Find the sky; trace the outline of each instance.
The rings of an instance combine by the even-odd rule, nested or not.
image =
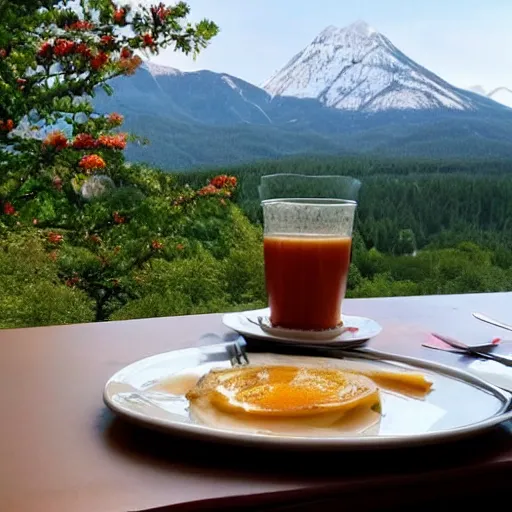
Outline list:
[[[359,20],[364,20],[387,37],[408,56],[454,85],[465,88],[480,84],[488,92],[498,86],[512,87],[512,0],[240,0],[188,0],[191,10],[191,22],[208,17],[220,26],[221,32],[196,60],[167,50],[151,61],[188,71],[207,69],[230,74],[259,85],[284,65],[328,25],[345,26]]]

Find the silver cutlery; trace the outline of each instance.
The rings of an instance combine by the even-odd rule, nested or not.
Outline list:
[[[228,354],[230,362],[233,367],[249,365],[249,361],[247,353],[245,347],[245,343],[241,343],[237,340],[232,343],[226,345],[226,350]]]
[[[489,352],[495,350],[501,341],[501,338],[496,338],[488,342],[480,344],[471,345],[471,349],[483,352]],[[428,342],[425,342],[421,345],[425,347],[438,350],[447,350],[453,353],[460,353],[465,352],[465,349],[461,349],[455,348],[449,344],[449,348],[444,348],[446,347],[434,345]]]
[[[453,338],[436,333],[432,333],[433,336],[453,347],[458,349],[462,351],[467,354],[482,358],[496,361],[508,366],[512,367],[512,357],[503,356],[485,351],[479,350],[476,348],[459,341]]]
[[[501,322],[497,320],[495,320],[483,314],[479,313],[472,313],[473,317],[477,319],[495,326],[508,330],[512,331],[512,325]]]

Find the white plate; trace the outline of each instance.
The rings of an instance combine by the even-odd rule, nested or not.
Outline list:
[[[315,333],[308,333],[304,330],[298,337],[296,332],[283,329],[277,329],[272,333],[261,328],[258,324],[258,317],[267,317],[271,314],[269,308],[264,309],[224,314],[223,319],[223,324],[244,336],[246,336],[270,342],[293,344],[301,344],[329,346],[357,346],[376,336],[381,332],[382,328],[377,322],[369,318],[347,315],[343,315],[343,326],[347,328],[351,327],[358,328],[356,332],[345,331],[341,334],[334,337],[326,338]]]
[[[510,395],[465,372],[430,362],[386,354],[385,361],[376,359],[375,355],[359,353],[343,359],[334,359],[268,354],[249,354],[252,363],[325,364],[337,366],[351,364],[376,366],[380,368],[422,371],[433,384],[433,389],[425,398],[418,400],[406,399],[395,393],[382,392],[382,416],[379,423],[363,434],[347,435],[332,433],[320,436],[298,436],[252,431],[240,431],[224,428],[216,428],[195,423],[189,416],[187,400],[183,397],[154,392],[154,388],[166,380],[177,375],[203,374],[215,367],[228,367],[224,344],[201,349],[193,348],[156,355],[131,364],[114,375],[107,383],[104,392],[104,400],[107,406],[117,414],[141,425],[173,434],[218,442],[279,449],[306,450],[347,450],[393,448],[443,442],[475,434],[512,418]]]

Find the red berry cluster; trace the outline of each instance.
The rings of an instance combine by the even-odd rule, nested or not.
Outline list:
[[[72,143],[72,148],[80,150],[87,150],[99,148],[122,150],[126,149],[127,141],[127,134],[123,133],[112,135],[100,135],[96,140],[92,135],[85,133],[81,133],[76,136]]]
[[[80,278],[76,275],[73,276],[73,277],[66,280],[65,284],[69,287],[74,287],[80,282]]]
[[[108,34],[106,35],[101,36],[100,41],[103,46],[107,46],[107,47],[111,46],[114,42],[115,41],[113,36]]]
[[[83,57],[88,60],[92,58],[92,52],[90,48],[84,43],[78,43],[75,48],[75,53],[82,56]]]
[[[94,170],[106,168],[106,164],[103,158],[95,154],[91,155],[87,155],[83,156],[79,163],[79,167],[83,169],[88,173]]]
[[[122,224],[126,223],[126,217],[123,216],[118,213],[117,211],[113,213],[113,217],[114,223],[118,224]]]
[[[218,189],[227,188],[232,188],[236,187],[237,183],[237,178],[234,176],[223,175],[219,175],[211,179],[209,183]]]
[[[66,30],[82,31],[86,31],[91,30],[94,28],[94,24],[91,22],[83,20],[80,20],[75,22],[70,25],[65,27]]]
[[[95,138],[91,135],[86,133],[79,133],[75,138],[72,143],[72,147],[75,149],[82,150],[93,149],[97,147],[97,142]]]
[[[198,191],[198,195],[201,196],[216,195],[219,191],[220,190],[213,185],[213,184],[209,184]]]
[[[118,8],[114,13],[114,14],[113,18],[115,23],[119,25],[123,25],[126,24],[126,10],[122,8]]]
[[[154,22],[159,23],[163,22],[170,15],[172,11],[172,9],[167,7],[166,6],[162,1],[159,5],[151,7],[151,12],[153,19]]]
[[[128,47],[123,47],[120,54],[121,58],[122,59],[126,60],[131,58],[133,54],[132,50]]]
[[[8,201],[7,201],[3,203],[3,214],[11,216],[16,215],[17,212],[16,211],[15,207]]]
[[[50,58],[52,56],[53,52],[53,47],[51,43],[49,42],[44,42],[39,49],[37,53],[37,56],[42,59],[46,60]]]
[[[105,148],[111,149],[124,150],[127,144],[127,136],[124,132],[120,134],[112,135],[101,135],[97,141],[99,145]]]
[[[8,119],[7,121],[0,120],[0,131],[4,131],[8,132],[12,130],[14,127],[14,123],[12,119]]]
[[[100,50],[90,61],[90,63],[93,70],[97,71],[104,67],[108,62],[109,61],[109,57],[105,52],[101,51]]]
[[[237,183],[237,178],[233,176],[223,175],[218,175],[210,180],[210,183],[198,191],[198,195],[202,196],[217,195],[223,195],[229,198],[232,194],[232,190],[236,187]]]
[[[53,57],[62,58],[79,55],[88,60],[93,70],[98,70],[105,66],[109,61],[109,55],[103,51],[94,52],[83,42],[79,43],[63,38],[58,38],[53,44],[47,41],[41,45],[37,53],[38,60],[46,63]],[[112,36],[103,36],[112,38],[111,41],[113,42]]]
[[[110,114],[107,117],[108,122],[112,125],[115,126],[119,126],[123,123],[124,119],[123,115],[115,112]]]
[[[142,64],[142,60],[140,56],[136,55],[131,56],[123,57],[123,51],[125,55],[131,55],[131,51],[128,49],[123,49],[121,53],[121,58],[118,63],[118,66],[122,71],[125,75],[133,75],[141,64]]]
[[[142,36],[143,45],[147,47],[153,47],[155,44],[152,34],[147,33]]]
[[[53,244],[58,244],[62,243],[64,239],[63,235],[59,234],[55,232],[49,232],[47,236],[48,241]]]
[[[64,149],[68,146],[68,141],[66,137],[62,131],[54,131],[47,136],[43,142],[43,145],[47,147],[53,147],[56,151],[60,151]]]

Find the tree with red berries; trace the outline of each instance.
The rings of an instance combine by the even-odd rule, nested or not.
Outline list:
[[[228,286],[223,273],[235,271],[246,284],[252,279],[239,273],[251,258],[234,250],[241,240],[258,251],[257,235],[230,200],[236,189],[236,178],[221,175],[198,189],[177,186],[174,177],[139,165],[126,165],[122,151],[135,136],[122,132],[123,117],[120,113],[100,114],[94,111],[92,99],[99,87],[112,94],[108,81],[116,76],[134,74],[145,56],[156,55],[165,46],[195,57],[219,30],[212,21],[188,22],[189,8],[183,1],[169,7],[163,3],[135,8],[110,0],[0,0],[0,223],[1,262],[7,270],[0,272],[0,327],[21,325],[1,318],[4,311],[39,310],[54,299],[56,309],[35,314],[32,324],[23,318],[29,325],[186,313],[223,308],[237,300],[249,300],[254,294]],[[33,295],[41,276],[45,276],[45,297]],[[21,266],[9,268],[13,261],[25,258],[35,267],[31,270]],[[69,304],[83,304],[78,315],[69,309]],[[252,259],[259,269],[259,256]],[[11,278],[19,271],[20,281]],[[26,252],[21,241],[26,240]]]
[[[90,100],[100,86],[111,93],[108,81],[116,76],[133,74],[142,61],[141,56],[155,54],[169,46],[186,54],[196,55],[219,30],[213,22],[204,20],[194,25],[185,21],[190,9],[183,1],[171,6],[160,4],[136,9],[107,0],[0,0],[0,157],[0,168],[4,170],[0,177],[0,197],[11,196],[19,184],[37,176],[41,186],[43,181],[80,187],[92,172],[105,168],[108,160],[120,161],[118,153],[125,148],[129,136],[118,131],[123,119],[121,115],[99,116],[95,114]],[[63,167],[67,168],[66,176],[61,176],[58,171]],[[26,172],[19,174],[20,166]]]

